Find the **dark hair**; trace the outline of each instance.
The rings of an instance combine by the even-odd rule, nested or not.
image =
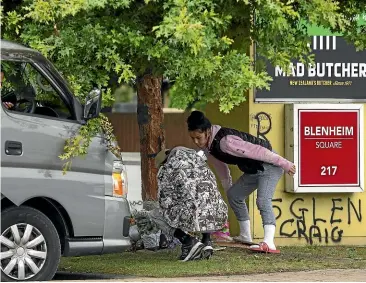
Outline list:
[[[198,111],[193,111],[187,119],[188,130],[191,131],[199,130],[203,132],[211,128],[211,123],[208,119],[202,112]]]

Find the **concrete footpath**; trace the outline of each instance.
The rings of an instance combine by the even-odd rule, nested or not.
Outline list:
[[[203,282],[223,282],[221,281],[238,282],[313,282],[366,282],[366,266],[365,269],[333,269],[312,271],[290,272],[283,272],[260,274],[225,276],[192,277],[174,278],[155,278],[143,277],[125,276],[115,277],[110,275],[108,279],[104,277],[98,279],[98,276],[93,275],[92,279],[89,274],[85,279],[80,274],[78,279],[72,276],[61,278],[56,277],[54,282],[61,281],[65,282],[92,281],[102,281],[106,282],[110,281],[127,282]]]

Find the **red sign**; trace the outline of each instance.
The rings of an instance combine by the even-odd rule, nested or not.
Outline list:
[[[360,186],[360,127],[359,129],[360,114],[359,110],[349,109],[298,109],[298,128],[299,142],[298,146],[299,176],[299,186],[319,187],[326,186],[347,187]]]

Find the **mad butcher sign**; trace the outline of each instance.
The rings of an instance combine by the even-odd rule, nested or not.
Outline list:
[[[312,64],[304,64],[299,61],[294,59],[287,70],[282,67],[277,65],[273,65],[267,60],[261,57],[258,53],[255,58],[258,62],[257,67],[262,65],[268,73],[273,79],[270,85],[270,89],[255,89],[255,101],[260,102],[313,102],[319,103],[320,101],[327,102],[361,103],[366,101],[365,82],[366,84],[366,50],[357,50],[355,46],[349,42],[340,34],[335,34],[328,30],[319,27],[308,25],[309,45],[315,58]],[[361,26],[366,27],[366,13],[352,18]]]
[[[362,192],[364,189],[365,170],[364,172],[364,141],[363,106],[358,104],[295,104],[293,105],[286,105],[286,126],[287,134],[286,149],[287,157],[293,160],[298,169],[298,173],[293,177],[286,177],[286,191],[299,192]]]

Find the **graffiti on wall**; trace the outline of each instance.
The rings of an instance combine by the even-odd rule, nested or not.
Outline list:
[[[281,237],[286,237],[291,238],[296,237],[300,239],[304,239],[308,244],[321,243],[328,243],[330,242],[337,243],[341,242],[346,225],[350,225],[355,222],[362,222],[362,209],[361,198],[357,201],[346,198],[333,198],[329,200],[330,208],[326,216],[323,209],[321,217],[318,211],[320,206],[324,207],[325,203],[322,199],[321,203],[315,199],[317,198],[312,197],[310,207],[305,202],[303,198],[299,197],[293,200],[287,208],[281,207],[282,198],[272,199],[274,211],[276,214],[277,224],[277,228]],[[283,215],[290,215],[287,218]]]
[[[269,114],[265,112],[257,112],[259,113],[254,113],[250,114],[250,118],[251,122],[250,123],[250,127],[256,129],[256,136],[263,139],[268,140],[266,136],[271,130],[272,128],[272,119],[271,114]]]

